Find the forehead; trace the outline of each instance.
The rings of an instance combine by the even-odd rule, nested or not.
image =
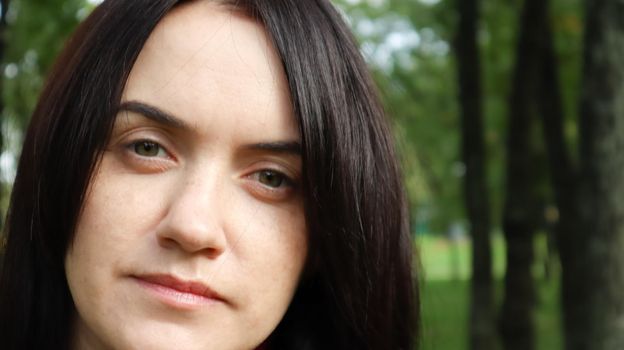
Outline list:
[[[157,25],[144,46],[132,70],[124,92],[123,100],[141,100],[158,105],[183,117],[194,118],[205,118],[226,112],[230,118],[243,118],[249,122],[263,124],[276,122],[275,117],[281,117],[279,121],[293,131],[296,127],[292,113],[290,97],[282,64],[263,27],[257,22],[241,13],[211,1],[194,1],[177,6]]]

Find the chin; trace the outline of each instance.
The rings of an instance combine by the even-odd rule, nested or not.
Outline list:
[[[111,348],[118,349],[133,349],[167,350],[171,349],[198,350],[212,349],[219,350],[254,350],[263,340],[253,341],[252,339],[246,338],[251,334],[240,334],[237,336],[228,336],[226,330],[211,329],[208,326],[203,329],[189,329],[188,325],[184,326],[176,324],[167,324],[156,322],[140,322],[143,324],[136,327],[131,332],[130,327],[124,327],[126,333],[121,337],[117,339],[120,343],[112,344]]]

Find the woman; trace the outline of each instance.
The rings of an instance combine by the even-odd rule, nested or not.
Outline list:
[[[100,5],[81,25],[58,60],[39,101],[26,136],[7,220],[8,241],[0,279],[0,338],[7,349],[51,348],[94,349],[104,348],[291,349],[413,349],[419,302],[412,274],[412,257],[406,205],[389,131],[365,65],[349,31],[332,5],[322,0],[239,1],[109,0]]]

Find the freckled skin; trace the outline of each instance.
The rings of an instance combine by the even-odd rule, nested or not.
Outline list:
[[[297,287],[307,257],[307,236],[301,196],[297,184],[301,176],[301,160],[298,154],[252,149],[248,145],[273,142],[298,142],[300,138],[289,100],[289,94],[281,64],[262,27],[252,20],[208,1],[195,1],[177,7],[160,22],[148,40],[133,68],[123,94],[122,102],[137,101],[167,112],[187,126],[181,128],[154,120],[134,111],[121,111],[117,117],[111,139],[91,183],[73,242],[65,260],[67,279],[76,308],[73,339],[74,348],[87,349],[253,349],[265,340],[282,318]],[[186,309],[164,302],[139,283],[136,277],[147,274],[166,274],[202,283],[221,296],[223,300]]]

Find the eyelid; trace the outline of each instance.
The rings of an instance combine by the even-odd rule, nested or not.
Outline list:
[[[170,140],[170,138],[167,133],[157,128],[151,127],[139,127],[138,128],[134,128],[125,131],[116,136],[112,143],[123,147],[127,147],[141,141],[149,141],[157,144],[165,150],[172,158],[176,158],[175,148]]]

